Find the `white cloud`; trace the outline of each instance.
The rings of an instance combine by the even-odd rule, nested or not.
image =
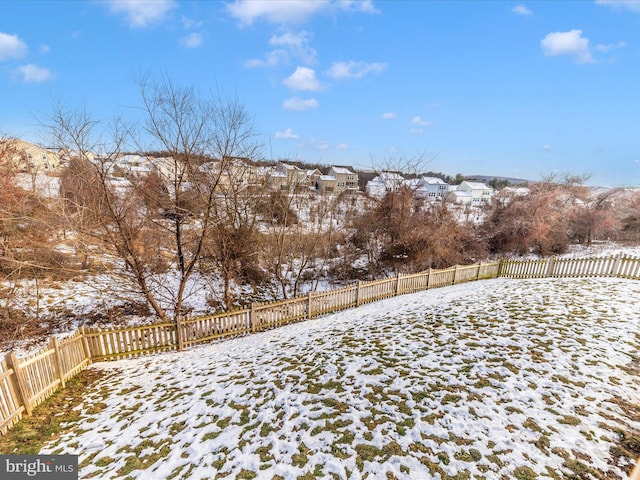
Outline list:
[[[532,15],[532,11],[523,4],[516,5],[518,6],[513,7],[511,11],[516,14],[524,16],[528,16]]]
[[[540,42],[544,54],[548,56],[556,56],[565,55],[575,57],[576,63],[594,63],[589,46],[589,40],[582,36],[582,30],[575,29],[567,32],[553,32],[548,34]]]
[[[22,76],[22,81],[29,83],[41,83],[50,80],[52,77],[52,72],[45,68],[39,67],[33,64],[29,64],[18,67],[18,71]]]
[[[324,10],[329,6],[331,2],[327,0],[311,1],[302,1],[286,2],[278,0],[264,0],[260,1],[242,0],[237,0],[226,5],[227,12],[239,21],[241,25],[252,25],[256,20],[263,19],[270,23],[285,24],[303,22],[315,14]]]
[[[397,116],[398,115],[394,112],[386,112],[382,114],[382,119],[388,120],[391,119],[395,119]]]
[[[262,67],[273,67],[283,63],[286,63],[288,58],[288,53],[284,50],[274,50],[267,53],[265,60],[254,58],[255,59],[250,59],[245,62],[245,67],[249,68]]]
[[[620,41],[614,44],[606,44],[608,45],[600,44],[595,47],[597,51],[605,53],[609,52],[609,51],[625,47],[627,43],[623,41]]]
[[[336,149],[343,150],[348,149],[350,145],[343,143],[336,145]]]
[[[293,1],[271,0],[236,0],[226,5],[226,10],[232,17],[237,19],[241,26],[251,26],[255,21],[262,20],[277,24],[296,24],[304,22],[317,14],[341,11],[347,11],[374,14],[379,12],[374,8],[371,0],[335,0]]]
[[[136,28],[146,27],[150,24],[162,21],[170,11],[178,7],[177,1],[171,0],[108,0],[107,3],[111,11],[116,14],[123,14],[129,26]]]
[[[350,61],[348,62],[335,62],[327,72],[329,76],[335,79],[358,79],[370,73],[375,74],[379,74],[386,68],[387,64],[378,62],[372,63]]]
[[[293,132],[292,128],[287,128],[285,131],[281,132],[276,132],[274,136],[275,139],[298,139],[299,135]]]
[[[243,65],[247,68],[268,67],[276,66],[286,61],[287,56],[286,52],[282,50],[278,51],[273,51],[269,52],[264,60],[256,58],[250,59],[245,61]]]
[[[22,58],[28,54],[28,47],[17,35],[13,35],[0,32],[0,60],[17,59]]]
[[[202,46],[204,39],[202,34],[198,33],[192,33],[186,36],[185,36],[180,39],[180,44],[187,48],[196,48]]]
[[[301,60],[306,63],[310,64],[315,62],[318,53],[309,44],[309,35],[305,30],[298,33],[286,32],[280,35],[275,35],[270,38],[269,44],[275,47],[283,47],[294,57]]]
[[[246,67],[270,67],[289,63],[291,59],[296,59],[306,64],[313,64],[316,62],[317,54],[316,50],[309,46],[309,34],[305,31],[295,33],[286,31],[281,34],[272,36],[269,41],[270,45],[277,48],[268,52],[264,60],[258,59],[251,59],[244,63]]]
[[[432,124],[433,123],[427,120],[423,120],[420,116],[416,116],[412,119],[411,123],[414,125],[422,127],[429,126],[431,126]]]
[[[550,151],[551,149],[551,145],[549,144],[544,144],[543,146],[543,150],[546,151]]]
[[[340,9],[347,11],[361,12],[363,13],[376,14],[380,13],[373,5],[372,0],[339,0],[337,3]]]
[[[50,46],[45,44],[41,44],[39,47],[40,52],[43,53],[49,53],[51,50]]]
[[[292,98],[285,100],[282,107],[286,110],[299,111],[305,111],[319,108],[319,104],[317,100],[312,98],[310,99],[304,99],[297,97],[292,97]]]
[[[184,28],[188,30],[196,29],[202,27],[204,24],[204,22],[200,20],[194,20],[190,18],[183,15],[181,15],[180,20]]]
[[[618,11],[628,10],[629,11],[640,13],[640,0],[596,0],[596,4],[610,7],[615,10]]]
[[[432,122],[423,119],[419,116],[415,116],[410,123],[415,126],[411,128],[410,127],[409,132],[415,134],[420,134],[424,133],[424,127],[433,126]]]
[[[283,84],[293,90],[316,91],[322,90],[323,86],[316,77],[315,71],[307,67],[302,67],[298,66],[293,74],[284,80]]]

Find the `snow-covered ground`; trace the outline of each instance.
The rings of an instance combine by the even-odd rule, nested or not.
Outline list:
[[[638,353],[640,345],[639,282],[616,279],[521,280],[497,279],[454,286],[398,297],[288,327],[176,353],[94,365],[110,374],[87,392],[80,422],[40,452],[80,454],[80,478],[191,479],[218,478],[318,478],[421,479],[470,478],[503,479],[563,478],[563,474],[579,474],[575,478],[623,478],[630,459],[611,456],[619,431],[640,430],[640,423],[629,416],[627,407],[639,401]]]

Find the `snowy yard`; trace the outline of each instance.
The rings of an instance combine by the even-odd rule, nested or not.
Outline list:
[[[193,479],[216,478],[296,478],[445,479],[622,478],[631,460],[620,454],[620,432],[640,431],[640,419],[630,411],[639,402],[640,378],[639,370],[640,322],[636,299],[640,298],[640,282],[611,279],[521,280],[495,279],[407,295],[260,334],[170,354],[95,365],[111,373],[87,394],[81,421],[40,453],[71,453],[80,454],[80,478]]]

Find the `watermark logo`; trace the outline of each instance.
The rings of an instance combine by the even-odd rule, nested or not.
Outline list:
[[[0,455],[0,479],[5,480],[78,480],[78,455]]]

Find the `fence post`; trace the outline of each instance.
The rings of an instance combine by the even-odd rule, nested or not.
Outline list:
[[[251,331],[252,333],[256,333],[257,329],[256,320],[257,320],[256,315],[256,304],[252,302],[251,306],[250,317]]]
[[[477,282],[480,278],[480,275],[482,263],[481,260],[478,264],[478,268],[476,276],[476,280]]]
[[[176,319],[177,338],[178,344],[178,351],[183,351],[184,347],[184,339],[183,337],[184,332],[183,331],[182,316],[177,314]]]
[[[452,285],[455,285],[456,283],[456,278],[458,269],[458,265],[456,264],[454,267],[454,273],[453,278]]]
[[[361,304],[361,287],[362,281],[360,280],[358,280],[356,292],[356,306],[360,306]]]
[[[431,277],[432,269],[430,266],[429,269],[427,273],[427,288],[428,290],[431,286]]]
[[[613,277],[617,277],[619,275],[620,269],[622,262],[622,255],[620,252],[616,257],[616,259],[611,276]]]
[[[397,276],[396,281],[395,296],[398,296],[400,293],[400,273],[398,273]]]
[[[50,337],[50,348],[53,348],[54,352],[54,361],[57,373],[58,378],[60,381],[60,386],[64,389],[66,385],[65,378],[65,373],[63,370],[63,366],[62,361],[60,357],[60,352],[59,343],[56,337]]]
[[[549,258],[547,267],[546,276],[547,277],[551,277],[554,275],[555,261],[555,256]]]
[[[497,278],[501,277],[503,273],[504,260],[505,259],[501,258],[498,263],[498,270],[496,278]]]
[[[11,367],[15,373],[17,386],[17,392],[21,399],[24,406],[26,415],[30,416],[32,413],[32,408],[30,398],[28,385],[27,380],[24,376],[21,370],[19,365],[18,360],[14,352],[9,353],[9,360]]]
[[[85,327],[81,326],[79,329],[80,332],[82,337],[82,343],[85,356],[89,361],[89,364],[93,363],[92,362],[92,357],[88,342],[88,339],[86,335]]]
[[[312,298],[313,292],[310,290],[308,294],[307,318],[310,319],[312,319]]]

